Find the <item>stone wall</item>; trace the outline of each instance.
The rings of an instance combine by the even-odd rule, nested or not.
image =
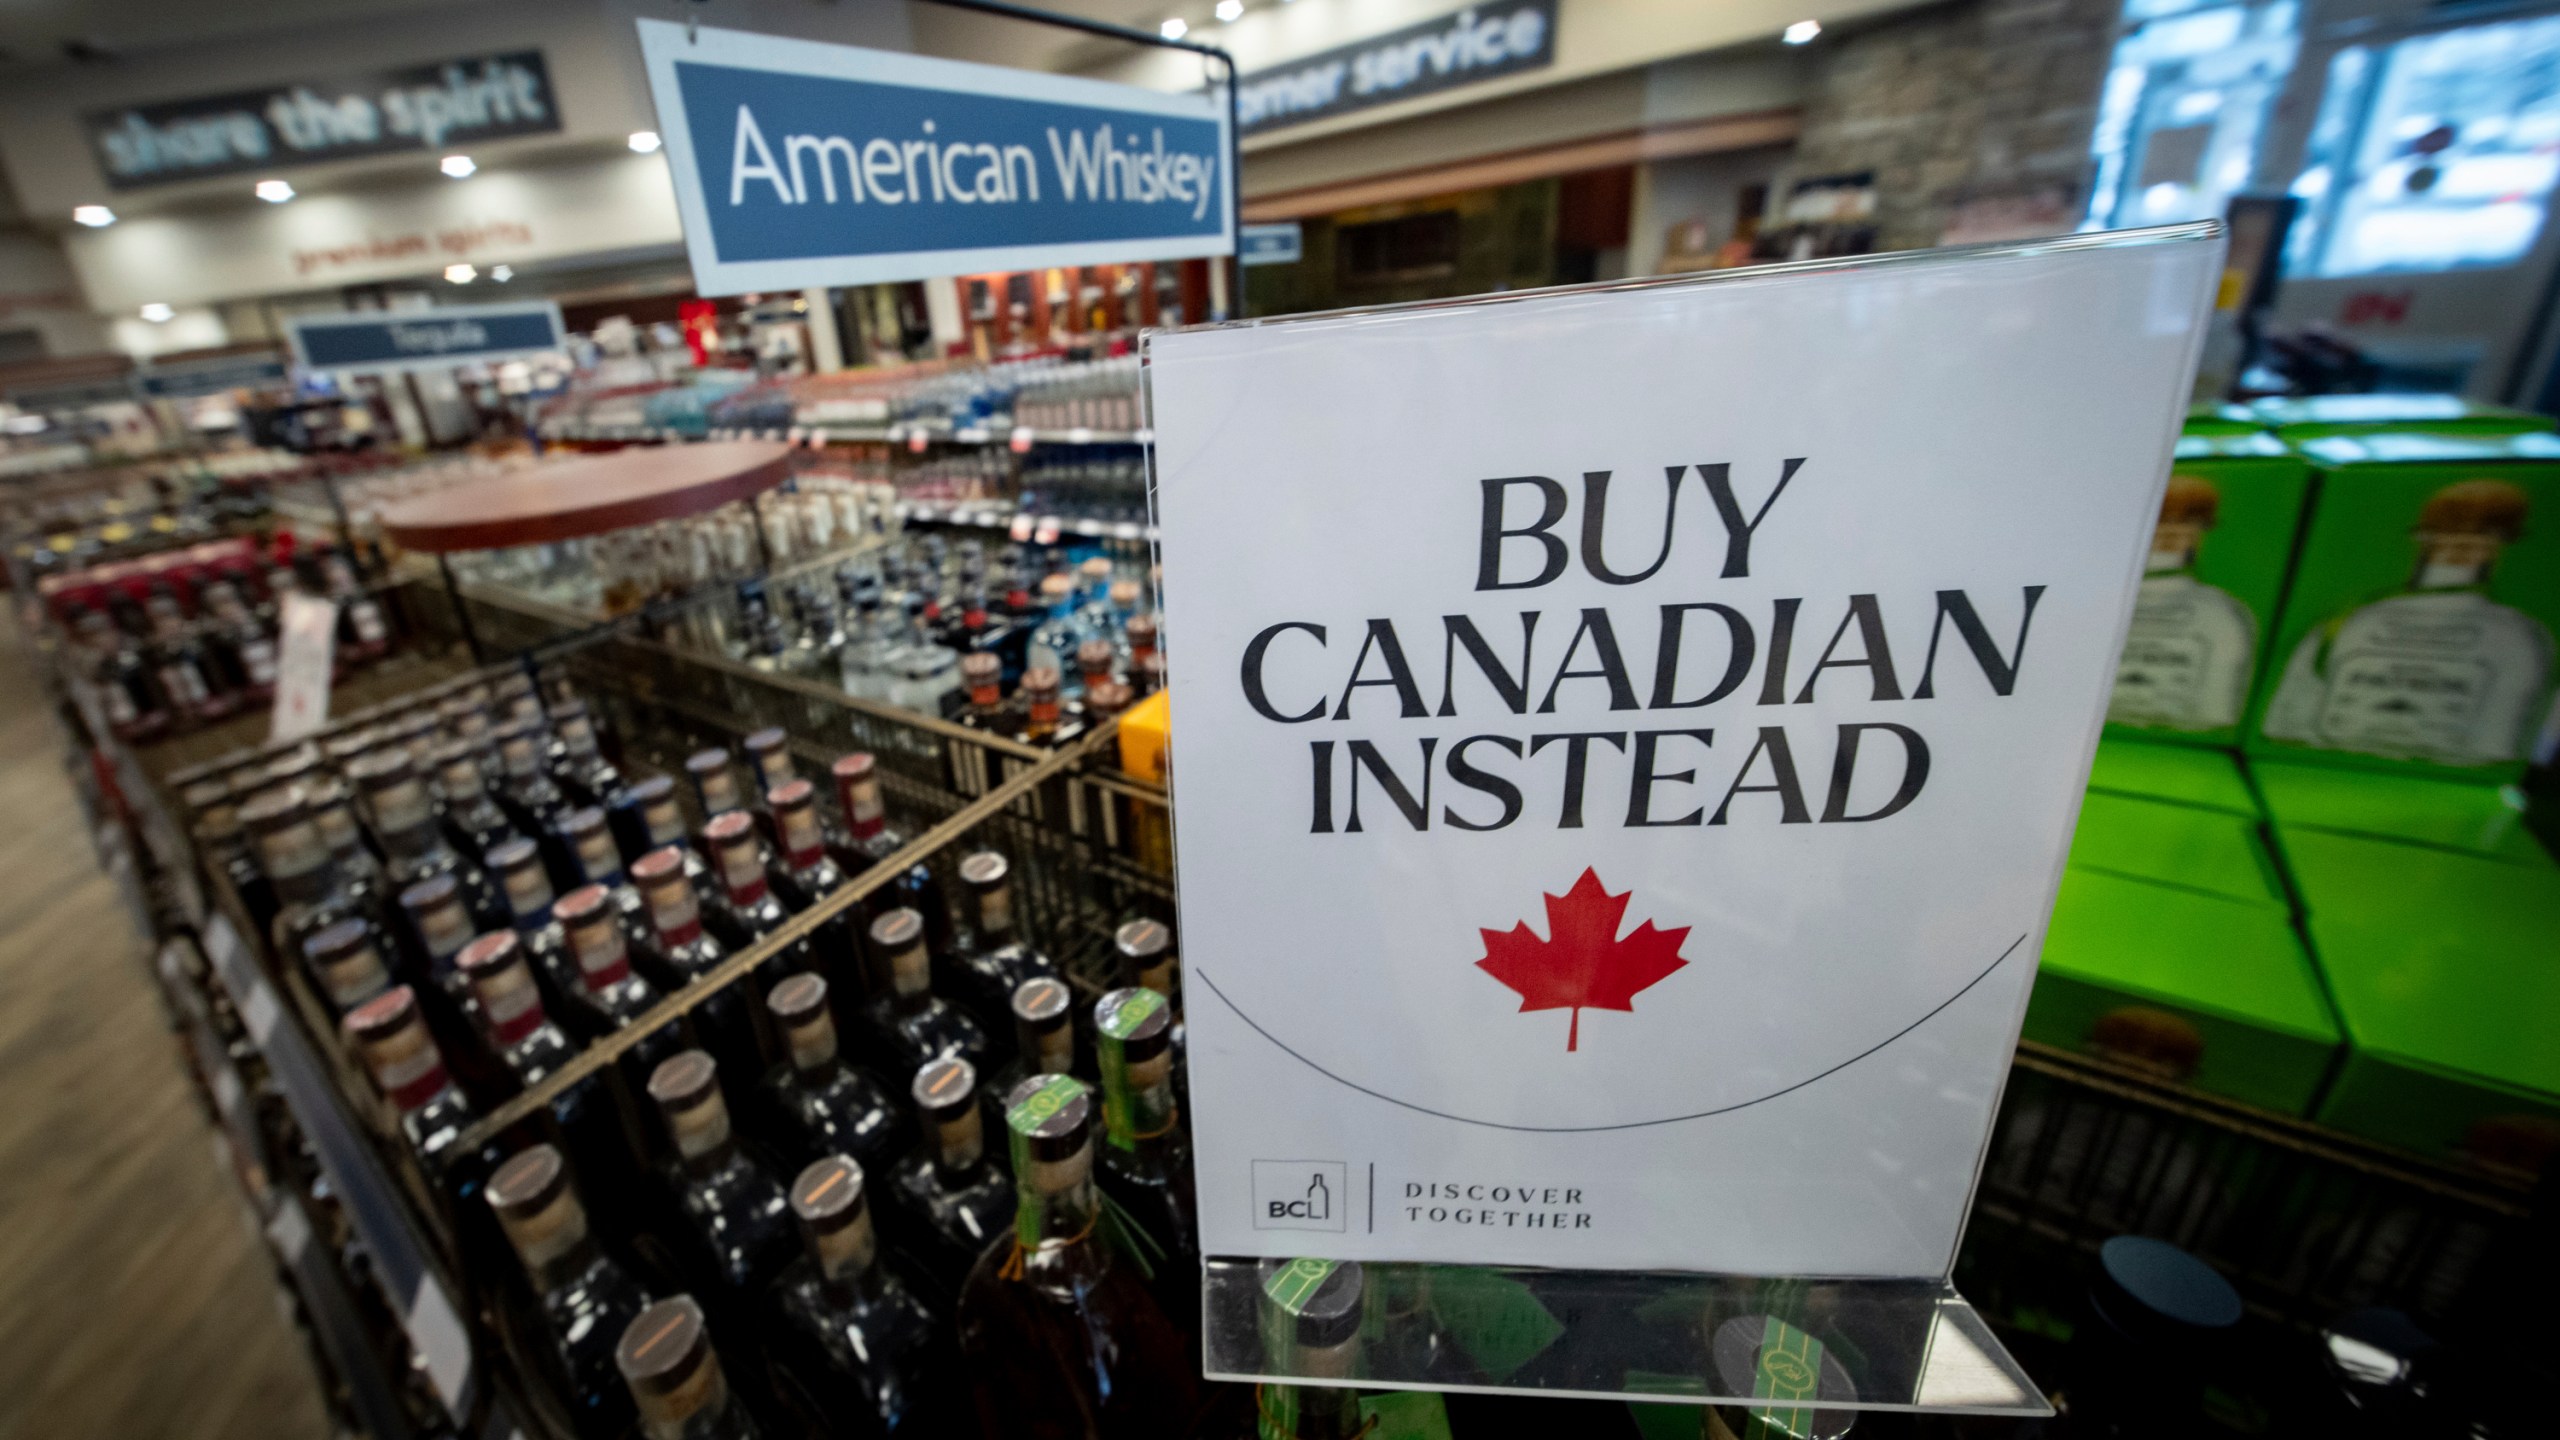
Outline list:
[[[1871,171],[1877,177],[1879,244],[1889,250],[1935,245],[1963,203],[2040,198],[2075,221],[2085,207],[2089,145],[2122,0],[1956,0],[1822,40],[1792,169],[1798,178]]]

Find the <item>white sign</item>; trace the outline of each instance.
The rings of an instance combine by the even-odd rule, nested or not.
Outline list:
[[[2161,494],[2223,248],[2217,225],[1969,252],[1791,266],[1650,285],[1175,332],[1148,347],[1180,744],[1175,804],[1200,1211],[1205,1253],[1802,1275],[1937,1276],[1948,1272],[2030,985]]]
[[[337,614],[337,602],[296,590],[284,595],[279,624],[278,662],[271,717],[270,742],[296,740],[316,732],[326,724],[329,708]]]

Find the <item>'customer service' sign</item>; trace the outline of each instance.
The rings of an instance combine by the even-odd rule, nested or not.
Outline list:
[[[1234,248],[1225,113],[1216,101],[1082,79],[642,19],[638,27],[698,288],[705,294],[881,282],[991,270],[1222,255]]]

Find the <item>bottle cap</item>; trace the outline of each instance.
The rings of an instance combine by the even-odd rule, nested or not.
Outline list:
[[[417,1020],[417,1010],[414,994],[408,986],[402,985],[390,989],[348,1012],[343,1022],[347,1030],[361,1042],[370,1042],[400,1032]]]
[[[558,822],[559,831],[572,842],[573,847],[581,840],[605,829],[607,823],[602,809],[595,806],[584,806],[568,812]]]
[[[1105,1048],[1118,1051],[1119,1064],[1135,1065],[1162,1055],[1171,1045],[1172,1009],[1165,997],[1150,988],[1134,987],[1111,991],[1095,1004],[1095,1031]]]
[[[944,1057],[920,1067],[911,1085],[911,1096],[924,1118],[931,1123],[967,1108],[973,1101],[976,1088],[976,1072],[968,1062],[954,1057]]]
[[[866,752],[853,752],[840,757],[831,766],[831,773],[838,782],[848,782],[863,779],[873,774],[876,764],[874,757]]]
[[[474,977],[503,970],[521,959],[519,938],[513,931],[497,931],[477,937],[464,947],[455,960],[455,966],[468,976]]]
[[[725,847],[741,840],[753,838],[753,819],[747,812],[732,810],[712,818],[704,827],[704,836],[715,845]]]
[[[845,1155],[829,1155],[807,1166],[794,1181],[788,1199],[795,1216],[821,1235],[837,1230],[861,1217],[865,1207],[864,1175],[858,1163]]]
[[[1005,1116],[1015,1155],[1038,1163],[1065,1160],[1085,1148],[1089,1140],[1093,1110],[1089,1086],[1069,1075],[1046,1074],[1027,1077],[1006,1097]]]
[[[886,951],[901,951],[918,942],[923,934],[922,916],[913,908],[901,907],[881,915],[870,927],[870,937],[874,945]]]
[[[1036,976],[1019,983],[1009,1001],[1014,1016],[1026,1025],[1045,1030],[1067,1019],[1071,1009],[1072,992],[1066,984],[1052,977]]]
[[[503,872],[515,870],[527,865],[537,863],[539,858],[535,844],[529,838],[515,837],[492,847],[485,856],[491,869]]]
[[[828,987],[822,977],[804,972],[787,978],[775,985],[767,995],[767,1004],[774,1016],[786,1026],[796,1025],[825,1012]]]
[[[669,1057],[654,1069],[647,1083],[648,1094],[665,1110],[674,1113],[692,1109],[718,1097],[717,1070],[711,1056],[699,1049],[690,1049]]]
[[[1005,882],[1009,874],[1009,862],[1002,853],[990,850],[972,852],[959,863],[959,874],[964,883],[976,889],[988,889]]]
[[[535,1143],[510,1158],[491,1175],[486,1191],[488,1202],[504,1217],[528,1217],[539,1213],[567,1188],[568,1174],[565,1160],[556,1148],[546,1143]]]
[[[645,1402],[675,1398],[699,1382],[706,1368],[715,1367],[702,1310],[688,1295],[679,1295],[654,1303],[633,1319],[616,1346],[616,1363],[637,1398]]]
[[[440,874],[418,882],[404,889],[398,897],[402,908],[414,916],[420,916],[439,908],[453,897],[458,887],[455,877],[450,874]]]
[[[652,851],[633,864],[631,873],[635,882],[644,885],[663,883],[682,874],[682,854],[674,845],[668,845]]]
[[[1131,617],[1124,626],[1124,632],[1133,648],[1143,649],[1152,646],[1157,639],[1159,628],[1158,622],[1150,615],[1137,615]]]
[[[1258,1263],[1258,1276],[1266,1303],[1285,1318],[1297,1345],[1302,1348],[1326,1348],[1343,1343],[1359,1333],[1364,1316],[1365,1272],[1361,1263],[1309,1258],[1287,1260],[1267,1259]]]
[[[574,927],[585,923],[606,908],[609,898],[608,893],[601,884],[589,884],[572,891],[554,904],[554,915],[566,926]]]
[[[1129,686],[1119,681],[1104,679],[1088,684],[1085,693],[1087,713],[1096,719],[1105,719],[1118,714],[1127,708],[1133,697]]]
[[[974,651],[961,656],[960,669],[964,682],[972,686],[981,686],[997,683],[1001,672],[1001,662],[998,656],[988,651]]]
[[[778,811],[796,808],[813,803],[814,787],[805,779],[795,778],[769,792],[768,799],[770,806]]]
[[[1088,672],[1107,669],[1116,657],[1116,649],[1108,639],[1095,639],[1084,642],[1077,647],[1076,661],[1080,670]]]
[[[1133,961],[1143,961],[1162,954],[1171,947],[1172,935],[1170,927],[1155,919],[1138,919],[1126,923],[1115,933],[1115,945],[1123,956]]]
[[[725,748],[711,747],[692,753],[685,762],[685,770],[698,781],[718,775],[725,771],[730,762],[729,752]]]
[[[1028,670],[1023,674],[1019,688],[1028,699],[1054,698],[1059,688],[1060,680],[1058,671],[1053,668],[1043,666]]]

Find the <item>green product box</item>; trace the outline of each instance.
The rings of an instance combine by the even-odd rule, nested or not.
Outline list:
[[[2302,448],[2322,470],[2319,493],[2282,610],[2246,747],[2250,755],[2507,782],[2517,777],[2551,695],[2555,625],[2560,623],[2560,437],[2544,434],[2467,438],[2392,434],[2310,440]]]
[[[2548,416],[2469,401],[2455,395],[2382,393],[2262,399],[2244,408],[2263,426],[2288,443],[2338,436],[2390,432],[2489,437],[2553,431],[2556,423]]]
[[[2232,436],[2262,434],[2266,428],[2249,408],[2233,404],[2208,403],[2193,405],[2188,412],[2181,433],[2191,436]]]
[[[2269,815],[2279,831],[2300,830],[2348,834],[2439,848],[2546,869],[2555,862],[2526,825],[2524,797],[2513,786],[2495,786],[2428,776],[2387,774],[2264,760],[2250,767]]]
[[[2116,875],[2244,903],[2288,909],[2285,892],[2253,818],[2183,804],[2094,791],[2084,798],[2067,864],[2074,869]]]
[[[2256,818],[2260,810],[2236,757],[2227,751],[2103,735],[2098,744],[2088,787],[2092,791],[2155,799]]]
[[[2311,484],[2307,463],[2266,434],[2181,437],[2120,661],[2108,711],[2108,732],[2201,744],[2234,745],[2262,663],[2262,640],[2274,625]]]
[[[2063,1048],[2094,1053],[2260,1107],[2295,1114],[2308,1113],[2333,1062],[2341,1037],[2312,966],[2283,910],[2109,874],[2066,868],[2024,1025],[2024,1037]]]
[[[2351,1043],[2351,1054],[2317,1113],[2322,1123],[2402,1148],[2525,1174],[2541,1173],[2560,1149],[2560,873],[2394,842],[2302,830],[2286,832],[2284,846],[2306,900],[2308,934]]]

